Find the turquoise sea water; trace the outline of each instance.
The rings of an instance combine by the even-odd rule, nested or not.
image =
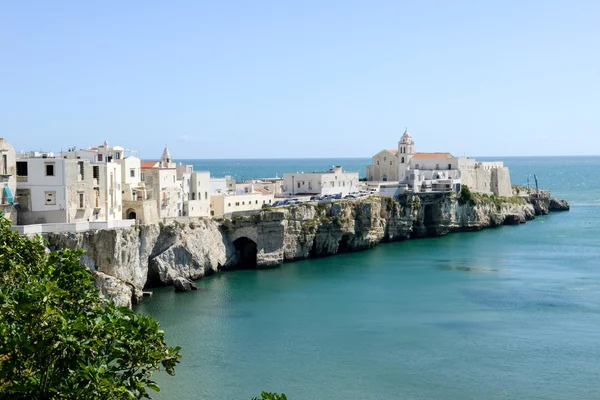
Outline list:
[[[134,309],[139,312],[152,314],[160,321],[170,344],[182,346],[184,358],[175,377],[157,376],[162,389],[155,399],[248,399],[264,390],[285,392],[290,399],[600,399],[600,157],[567,157],[563,158],[505,158],[515,183],[525,183],[528,174],[537,174],[541,186],[570,201],[572,211],[541,217],[524,225],[502,227],[479,232],[452,234],[445,237],[385,244],[368,251],[285,264],[274,270],[227,272],[197,282],[200,291],[176,294],[170,288],[160,289]],[[272,175],[270,168],[260,167],[261,174]],[[246,165],[239,173],[253,175]],[[331,160],[321,160],[326,167]]]

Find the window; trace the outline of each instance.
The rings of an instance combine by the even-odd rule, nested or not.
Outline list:
[[[379,165],[379,161],[377,161],[377,165]]]
[[[98,162],[102,162],[103,160],[103,156],[102,154],[98,154],[98,157],[97,158]]]
[[[439,170],[439,164],[436,164],[436,170]]]
[[[141,181],[145,181],[145,175],[143,171],[141,174]]]
[[[406,162],[403,160],[405,160],[403,156],[401,159],[401,163],[402,163]]]
[[[255,200],[255,204],[258,204],[258,200]]]
[[[392,165],[392,161],[390,161],[390,167]]]
[[[237,202],[236,201],[235,206],[239,206],[239,204],[241,203]]]
[[[451,167],[451,164],[448,164],[448,168],[450,171]]]
[[[84,207],[84,193],[82,192],[78,192],[78,208],[83,209]]]
[[[301,185],[299,181],[297,184],[298,189],[299,188],[300,188]]]
[[[192,192],[191,195],[191,199],[194,200],[195,200],[196,195],[195,192]]]
[[[99,170],[99,166],[93,166],[93,179],[99,179],[99,174],[100,176]]]
[[[84,178],[84,164],[81,160],[81,162],[78,162],[78,172],[82,181]]]
[[[54,163],[45,163],[45,175],[48,176],[54,176],[55,174],[54,167]]]
[[[387,159],[387,157],[385,157],[384,156],[383,161],[386,161]]]
[[[264,200],[261,202],[264,204],[267,202]]]
[[[4,174],[8,174],[8,168],[7,155],[3,154],[2,157],[2,173]]]
[[[243,200],[242,205],[245,205],[245,201],[244,202]]]
[[[28,163],[25,161],[17,161],[16,164],[17,172],[17,176],[28,176]]]
[[[135,169],[131,168],[133,169],[130,169],[130,177],[135,177]]]
[[[209,199],[208,198],[208,194],[209,193],[205,192],[205,200]]]
[[[228,207],[232,206],[231,205],[231,203],[228,203]]]
[[[55,205],[56,203],[56,192],[45,192],[45,204],[48,205]]]

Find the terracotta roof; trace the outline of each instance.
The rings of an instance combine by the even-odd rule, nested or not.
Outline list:
[[[267,189],[261,188],[255,188],[254,191],[255,192],[263,194],[270,194],[270,193]]]
[[[413,157],[414,158],[445,158],[452,157],[451,153],[445,152],[438,152],[430,153],[416,152]]]
[[[396,155],[398,151],[396,150],[386,150],[389,152],[393,154],[394,155]]]
[[[158,161],[141,161],[141,168],[143,169],[147,169],[156,168],[158,164]]]

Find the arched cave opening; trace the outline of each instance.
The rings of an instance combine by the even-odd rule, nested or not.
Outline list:
[[[431,236],[436,236],[443,218],[441,207],[437,205],[433,204],[429,204],[424,206],[424,214],[423,223],[427,231],[427,234]]]
[[[338,247],[338,251],[336,252],[341,253],[348,252],[350,248],[350,240],[351,238],[349,234],[344,234],[339,242]]]
[[[236,267],[240,269],[251,269],[256,268],[257,264],[257,243],[246,237],[240,237],[233,242],[235,249],[237,262]]]
[[[136,213],[134,209],[128,209],[126,212],[126,218],[129,219],[136,219]]]

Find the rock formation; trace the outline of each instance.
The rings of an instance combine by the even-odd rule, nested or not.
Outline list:
[[[119,304],[129,306],[142,298],[142,288],[170,285],[177,281],[181,288],[188,287],[187,281],[201,278],[219,271],[244,268],[273,268],[287,261],[333,255],[338,253],[365,250],[384,242],[443,235],[453,232],[477,230],[507,224],[522,223],[548,211],[569,209],[566,202],[547,197],[527,200],[518,196],[507,198],[470,194],[466,197],[453,194],[422,194],[403,196],[399,199],[372,196],[364,200],[314,204],[303,204],[258,212],[253,215],[223,219],[178,220],[165,224],[134,226],[128,228],[71,233],[55,233],[46,235],[50,248],[78,247],[86,251],[81,261],[93,271],[97,284],[103,295]]]

